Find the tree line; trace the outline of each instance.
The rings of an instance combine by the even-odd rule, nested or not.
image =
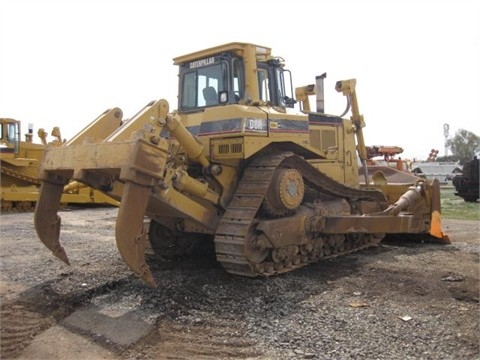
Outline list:
[[[453,138],[447,140],[446,146],[450,149],[452,155],[444,156],[440,156],[436,158],[436,162],[458,161],[462,165],[471,160],[476,156],[480,154],[480,137],[474,133],[470,131],[463,129],[459,129],[455,134]]]

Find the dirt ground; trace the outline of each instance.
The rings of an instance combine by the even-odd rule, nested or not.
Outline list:
[[[149,264],[159,286],[155,289],[148,288],[126,268],[115,247],[113,232],[117,209],[113,208],[62,210],[62,242],[70,258],[70,267],[57,260],[36,238],[32,214],[10,214],[1,216],[0,250],[1,359],[241,359],[478,359],[480,355],[479,278],[480,226],[479,222],[443,219],[443,228],[452,241],[452,245],[424,244],[401,241],[383,242],[380,246],[331,260],[326,260],[278,277],[263,279],[249,279],[228,275],[214,259],[196,258],[177,262]]]

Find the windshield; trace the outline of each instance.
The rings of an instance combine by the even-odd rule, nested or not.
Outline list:
[[[19,122],[2,122],[0,129],[1,129],[0,138],[1,147],[3,148],[7,147],[11,150],[14,149],[15,153],[19,152],[20,133]]]
[[[217,105],[219,102],[218,94],[221,92],[226,90],[226,66],[222,63],[218,63],[213,65],[198,68],[184,74],[182,88],[183,89],[181,106],[185,109],[200,107],[204,107]]]
[[[17,142],[18,142],[19,138],[19,134],[18,125],[15,123],[10,123],[12,124],[8,124],[8,130],[7,137],[7,141],[12,143]]]

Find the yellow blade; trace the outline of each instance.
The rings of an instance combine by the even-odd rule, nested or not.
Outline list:
[[[446,243],[450,243],[448,235],[443,234],[441,224],[441,208],[440,189],[440,185],[438,179],[434,179],[431,190],[432,191],[430,208],[431,212],[430,235],[436,238],[441,239],[439,240]]]

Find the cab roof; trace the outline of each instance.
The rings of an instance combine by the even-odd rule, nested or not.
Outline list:
[[[259,61],[263,60],[267,60],[271,55],[271,48],[259,45],[248,43],[236,42],[232,42],[205,49],[188,54],[173,58],[174,65],[181,65],[185,63],[222,53],[227,51],[236,53],[239,56],[243,56],[246,51],[254,47],[256,56]]]

